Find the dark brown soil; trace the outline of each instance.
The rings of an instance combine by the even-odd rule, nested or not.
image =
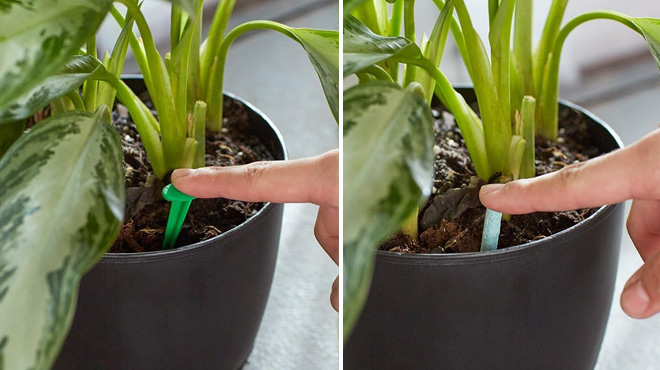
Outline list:
[[[480,248],[485,209],[479,202],[478,194],[480,187],[484,184],[476,175],[463,140],[452,116],[447,111],[434,111],[436,142],[434,149],[436,156],[433,194],[420,212],[419,219],[420,238],[416,240],[407,235],[399,233],[388,239],[380,246],[381,250],[408,253],[451,253],[478,252]],[[540,137],[536,138],[536,159],[537,175],[556,171],[568,165],[584,161],[601,154],[588,135],[586,121],[582,114],[568,109],[561,109],[560,114],[559,139],[555,142],[550,142]],[[510,221],[503,220],[498,248],[500,249],[544,238],[573,226],[593,214],[596,209],[585,209],[576,211],[553,213],[537,213],[526,215],[511,216]]]
[[[113,112],[113,123],[121,134],[124,154],[124,166],[127,194],[127,200],[125,221],[119,236],[110,250],[111,253],[120,253],[143,252],[161,250],[163,238],[169,212],[170,203],[162,199],[161,193],[164,183],[154,177],[149,161],[134,124],[123,105],[117,104]],[[220,133],[207,132],[206,149],[206,166],[225,166],[240,165],[262,160],[272,160],[273,156],[258,138],[248,134],[249,120],[246,108],[240,103],[225,98],[223,128]],[[224,199],[195,199],[192,204],[185,222],[175,245],[177,247],[202,241],[221,234],[239,225],[257,213],[265,204],[236,201]]]

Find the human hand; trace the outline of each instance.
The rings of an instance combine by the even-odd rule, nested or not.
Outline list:
[[[627,282],[621,297],[621,306],[628,315],[635,318],[646,318],[660,312],[660,168],[659,164],[660,152],[660,130],[656,130],[631,146],[588,161],[569,166],[559,171],[531,179],[518,180],[504,185],[488,185],[481,188],[480,197],[482,204],[490,209],[509,214],[520,214],[538,212],[565,211],[617,203],[633,198],[632,207],[627,222],[627,229],[634,244],[645,263]]]
[[[242,166],[220,167],[207,167],[194,170],[186,169],[175,170],[172,175],[172,182],[176,188],[185,193],[198,198],[214,198],[218,197],[253,202],[296,203],[313,203],[320,206],[315,226],[315,235],[320,244],[336,264],[338,263],[339,225],[339,194],[338,189],[339,169],[339,155],[337,149],[316,157],[287,161],[271,161],[257,162]],[[337,312],[339,302],[337,277],[332,286],[331,305]]]

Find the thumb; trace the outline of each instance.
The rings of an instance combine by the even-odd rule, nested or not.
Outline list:
[[[660,312],[660,254],[656,254],[653,258],[649,260],[630,278],[625,287],[621,296],[621,307],[628,315],[634,318],[647,318]]]

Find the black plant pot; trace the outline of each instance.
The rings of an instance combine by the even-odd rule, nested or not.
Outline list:
[[[77,307],[72,328],[56,365],[55,369],[72,370],[220,369],[238,369],[246,360],[251,350],[263,315],[273,278],[282,220],[283,205],[268,203],[256,215],[236,228],[210,240],[169,251],[127,254],[108,254],[82,279]],[[286,159],[285,147],[279,132],[267,117],[247,103],[228,94],[227,98],[241,101],[249,111],[253,131],[266,145],[276,159]],[[139,91],[144,88],[141,80],[126,80],[133,89]]]
[[[610,310],[617,267],[624,209],[622,204],[603,207],[582,223],[545,239],[493,252],[444,255],[405,255],[381,251],[377,253],[373,282],[364,311],[344,349],[344,369],[546,369],[551,370],[592,369],[597,360]],[[608,126],[584,109],[564,102],[564,109],[580,110],[588,119],[590,134],[605,152],[622,147],[620,139]],[[460,89],[468,101],[476,100],[470,89]]]

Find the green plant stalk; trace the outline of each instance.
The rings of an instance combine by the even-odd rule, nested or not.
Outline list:
[[[135,34],[131,29],[129,36],[129,43],[134,55],[135,59],[142,74],[148,91],[154,91],[153,81],[152,83],[151,73],[142,41]],[[117,23],[121,26],[125,25],[125,20],[122,14],[113,6],[109,11]]]
[[[383,68],[377,65],[373,65],[367,68],[366,68],[361,71],[360,72],[369,74],[376,78],[376,79],[385,81],[394,82],[393,77]]]
[[[389,25],[389,37],[396,37],[400,36],[402,20],[403,18],[403,1],[400,0],[395,2],[392,6],[392,10]],[[399,69],[399,64],[394,62],[389,62],[389,72],[393,81],[398,81]]]
[[[543,78],[546,65],[550,56],[551,51],[562,23],[568,0],[553,0],[549,12],[542,34],[540,42],[534,56],[533,65],[533,75],[535,92],[533,96],[539,97],[544,89],[543,82]]]
[[[168,169],[182,168],[183,152],[186,138],[185,133],[185,121],[181,122],[178,120],[179,116],[176,111],[174,96],[172,90],[168,73],[164,62],[156,48],[154,40],[146,20],[135,2],[128,0],[117,0],[127,6],[129,12],[134,19],[143,38],[146,55],[149,66],[154,89],[150,93],[156,109],[159,113],[159,117],[163,150],[165,159]]]
[[[512,123],[513,121],[515,125],[517,115],[520,113],[522,100],[525,95],[524,92],[523,82],[522,82],[517,61],[514,54],[510,60],[510,76],[511,80],[510,87],[511,105],[510,110]]]
[[[515,61],[523,88],[522,91],[524,95],[533,95],[534,93],[532,45],[533,25],[533,0],[517,0],[516,4],[514,33],[513,52]]]
[[[285,35],[294,40],[298,41],[297,37],[293,34],[287,26],[273,21],[251,21],[238,26],[229,32],[220,45],[219,51],[215,58],[215,63],[209,76],[210,80],[206,94],[206,101],[208,105],[207,114],[207,129],[217,132],[222,128],[224,70],[229,48],[238,37],[247,32],[260,29],[268,29],[277,31]]]
[[[414,12],[415,4],[415,0],[398,0],[404,2],[404,32],[405,38],[415,43],[416,42],[415,27],[415,16]],[[405,68],[403,84],[402,86],[404,87],[415,80],[415,67],[411,65],[406,65]]]
[[[424,53],[425,57],[431,61],[435,66],[439,67],[441,63],[446,44],[447,39],[452,18],[451,18],[453,11],[453,0],[449,0],[445,5],[434,26],[428,44],[427,49]],[[425,71],[417,71],[426,77],[421,78],[418,76],[417,80],[418,80],[426,92],[425,100],[430,104],[431,104],[435,88],[435,81]]]
[[[197,101],[194,106],[193,121],[194,132],[194,137],[198,144],[197,150],[195,153],[195,157],[193,163],[194,168],[205,167],[205,139],[206,141],[205,128],[207,104],[202,101]]]
[[[520,178],[531,178],[536,176],[535,157],[535,116],[536,100],[534,97],[526,95],[523,99],[521,106],[521,122],[522,136],[525,141],[525,146],[520,174]]]
[[[180,7],[172,3],[171,10],[171,16],[170,39],[170,50],[174,50],[177,46],[180,40],[181,34],[181,28],[183,16],[182,12]]]
[[[415,65],[424,69],[436,80],[436,91],[440,92],[439,98],[443,103],[454,115],[471,157],[478,176],[486,182],[495,172],[491,167],[486,146],[483,127],[476,114],[468,105],[460,94],[456,92],[449,81],[439,69],[431,62],[425,58],[397,58],[399,62]]]
[[[489,20],[492,28],[492,24],[495,19],[499,9],[500,4],[500,0],[488,0]]]
[[[92,113],[96,110],[96,102],[98,87],[98,81],[94,80],[87,80],[83,85],[83,99],[88,111]],[[96,43],[96,36],[95,34],[87,41],[86,48],[86,54],[93,56],[95,58],[97,58]]]
[[[511,39],[511,29],[515,5],[515,0],[502,0],[494,18],[492,19],[489,37],[491,48],[491,59],[493,75],[496,85],[497,95],[501,106],[506,109],[510,109],[511,105],[511,89],[510,85],[511,79],[510,73],[511,69],[510,61],[511,53],[510,49]],[[512,116],[508,113],[507,118]]]
[[[67,111],[66,101],[65,101],[64,97],[61,97],[56,99],[51,102],[51,107],[53,111],[54,115],[62,113]]]
[[[456,45],[463,60],[466,69],[473,80],[472,75],[472,70],[464,36],[459,23],[456,18],[452,16],[450,27],[450,30],[454,39]],[[445,3],[443,0],[433,0],[436,5],[441,12],[444,7]]]
[[[80,95],[79,94],[78,89],[68,92],[66,95],[72,103],[74,106],[76,110],[85,111],[86,109],[85,104]]]
[[[404,223],[401,228],[401,232],[409,236],[414,239],[418,239],[418,217],[419,209],[420,208],[416,207]]]
[[[200,61],[200,66],[201,75],[200,80],[201,84],[200,88],[202,92],[207,92],[207,81],[209,81],[215,56],[220,52],[220,46],[225,36],[228,22],[236,2],[236,0],[221,0],[217,6],[209,31],[207,38],[202,46]]]
[[[523,164],[524,153],[526,148],[526,142],[524,138],[517,135],[512,136],[511,144],[509,150],[509,168],[511,169],[511,173],[514,181],[520,178],[521,169]]]
[[[497,96],[497,92],[493,90],[496,86],[486,51],[482,42],[473,26],[464,0],[455,0],[455,6],[465,39],[468,50],[468,54],[472,71],[474,87],[481,113],[485,138],[485,142],[491,169],[496,172],[507,172],[508,168],[507,157],[511,139],[511,126],[510,119],[507,115]]]
[[[111,84],[115,89],[120,100],[127,108],[135,124],[148,156],[155,174],[159,179],[163,179],[169,170],[165,160],[162,144],[159,137],[159,132],[154,126],[155,119],[150,111],[144,104],[126,84],[118,78],[108,73],[102,80]]]
[[[108,72],[112,73],[115,77],[121,77],[121,75],[126,57],[130,38],[132,35],[133,20],[130,16],[125,19],[122,30],[113,48],[109,65],[107,68]],[[116,92],[112,86],[105,82],[99,82],[97,104],[112,107],[116,96]]]
[[[599,19],[607,19],[616,21],[625,25],[638,33],[642,34],[641,30],[625,15],[617,12],[609,11],[593,11],[581,15],[568,22],[560,31],[556,38],[548,64],[548,69],[544,76],[543,89],[538,106],[540,121],[536,123],[541,135],[550,140],[554,140],[557,138],[558,126],[558,103],[559,81],[559,71],[562,48],[567,37],[576,27],[588,21]]]

